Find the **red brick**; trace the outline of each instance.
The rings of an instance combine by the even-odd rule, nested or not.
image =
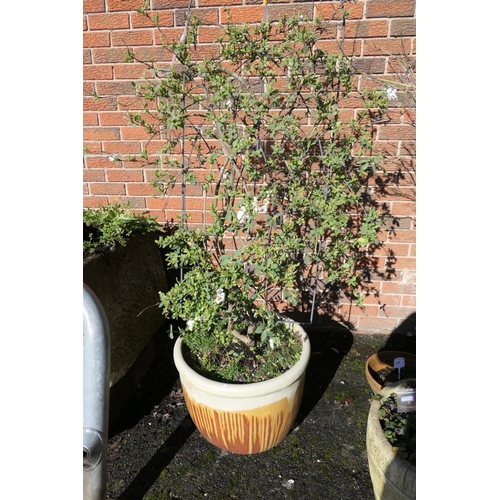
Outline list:
[[[415,15],[415,8],[416,0],[366,0],[366,10],[365,15],[367,18],[380,17],[407,17]]]
[[[405,319],[413,312],[415,312],[410,309],[405,307],[395,307],[387,306],[379,311],[379,317],[383,317],[385,316],[391,318],[401,318]]]
[[[199,30],[199,38],[198,36],[199,43],[210,43],[214,42],[217,38],[221,36],[222,32],[222,28],[218,27],[201,27]]]
[[[138,80],[143,78],[143,74],[147,69],[146,65],[140,64],[128,63],[130,64],[118,64],[113,66],[114,75],[115,79],[121,79]]]
[[[378,136],[378,140],[401,140],[405,139],[416,140],[416,130],[414,126],[408,125],[392,125],[388,125],[380,126]]]
[[[154,198],[147,198],[147,209],[156,209],[163,210],[168,207],[170,210],[174,209],[171,199],[173,198],[169,197],[168,198],[159,196]],[[181,206],[180,203],[177,203],[175,209],[180,209]]]
[[[84,154],[98,154],[102,153],[102,149],[101,144],[99,141],[84,141],[83,146],[86,153]]]
[[[107,8],[109,12],[118,11],[135,11],[143,6],[144,3],[143,0],[107,0]]]
[[[99,208],[100,205],[104,206],[108,206],[108,201],[107,197],[99,196],[100,197],[94,196],[84,196],[83,201],[83,208]]]
[[[376,316],[379,308],[377,305],[366,305],[363,309],[358,306],[353,305],[350,303],[346,304],[341,304],[338,308],[338,313],[342,315],[347,317],[348,315],[353,316],[366,316],[364,315],[372,316]]]
[[[414,294],[413,296],[407,295],[403,295],[402,298],[402,304],[400,305],[407,307],[416,308],[416,297]]]
[[[92,62],[92,53],[90,49],[83,49],[83,64],[91,64]]]
[[[127,183],[127,194],[131,196],[152,196],[157,193],[154,187],[147,183]]]
[[[110,47],[110,38],[108,32],[84,32],[83,35],[83,47]]]
[[[112,111],[117,110],[117,101],[116,97],[100,97],[97,99],[86,97],[83,103],[83,111]]]
[[[137,12],[132,12],[131,15],[132,28],[142,28],[151,27],[151,28],[156,26],[155,22],[147,17]],[[157,16],[158,24],[159,27],[173,27],[173,11],[159,11],[157,12],[148,12],[153,19],[153,16]]]
[[[100,82],[96,83],[97,94],[100,96],[117,95],[117,96],[128,95],[135,95],[136,92],[131,82],[125,82],[127,81],[120,82],[115,81],[111,82]]]
[[[120,137],[119,129],[118,128],[88,127],[84,127],[83,134],[84,140],[93,141],[118,140]]]
[[[110,161],[108,155],[100,155],[96,156],[86,155],[85,160],[85,164],[87,168],[103,168],[107,169],[112,168],[119,168],[119,165],[116,164],[116,162]]]
[[[388,234],[387,241],[393,243],[416,243],[416,232],[414,231],[400,230],[396,230]]]
[[[106,180],[109,182],[126,182],[124,183],[133,182],[143,182],[143,170],[121,169],[106,170]]]
[[[138,60],[143,61],[172,61],[172,53],[168,49],[161,47],[138,47],[133,50]],[[182,33],[182,30],[176,29],[172,31],[168,30],[166,41],[167,43],[170,41],[178,41]]]
[[[125,194],[125,188],[124,184],[120,183],[90,183],[89,185],[91,194],[96,195],[121,195]]]
[[[128,124],[128,118],[125,112],[104,112],[99,114],[99,121],[101,126],[123,126]]]
[[[221,6],[222,3],[221,0],[198,0],[198,6],[200,7],[217,6]],[[241,5],[243,4],[243,0],[224,0],[223,4],[224,6],[225,7],[231,5]]]
[[[320,16],[326,20],[341,20],[342,16],[342,11],[340,6],[340,2],[336,1],[334,2],[318,3],[317,2],[315,6],[316,10],[316,15]],[[354,3],[345,3],[345,9],[347,12],[347,19],[361,19],[363,15],[363,2],[358,2]]]
[[[130,27],[129,19],[129,15],[126,13],[107,13],[105,14],[89,14],[87,17],[90,30],[98,30],[121,29],[126,29]]]
[[[156,221],[159,223],[165,223],[166,221],[165,215],[163,211],[156,210],[156,211],[151,210],[149,215],[152,217],[156,217]],[[170,222],[174,222],[173,220]]]
[[[153,34],[152,30],[147,29],[143,29],[139,30],[137,29],[135,30],[113,31],[111,34],[111,41],[113,46],[125,46],[130,47],[135,46],[152,45],[153,41]]]
[[[389,28],[389,24],[387,20],[356,21],[346,21],[345,34],[346,38],[384,37],[387,36]]]
[[[268,17],[269,21],[278,21],[284,16],[291,17],[296,16],[301,14],[312,20],[314,12],[314,4],[307,4],[303,3],[299,4],[291,4],[281,5],[268,5]]]
[[[141,146],[140,142],[136,141],[132,142],[121,141],[117,142],[113,141],[107,141],[102,144],[103,153],[110,154],[121,154],[119,155],[128,154],[139,154],[141,151]]]
[[[202,9],[196,8],[190,10],[191,15],[199,20],[201,26],[209,25],[214,24],[219,24],[219,8],[204,8]],[[175,11],[175,26],[181,26],[185,25],[187,10],[181,9]]]
[[[390,244],[387,244],[387,248],[391,250],[396,256],[399,261],[400,256],[401,257],[409,257],[409,255],[410,245],[405,243],[395,243],[391,242]]]
[[[144,128],[136,126],[131,126],[129,127],[123,127],[119,130],[121,130],[121,136],[123,140],[135,140],[135,139],[139,140],[146,139],[146,140],[150,138],[150,136]]]
[[[399,256],[395,259],[395,263],[391,263],[391,268],[396,269],[403,270],[407,270],[414,271],[416,268],[416,260],[415,258],[407,257],[399,257]]]
[[[83,82],[83,95],[86,96],[93,96],[95,92],[95,85],[94,83],[90,81],[91,82]]]
[[[161,9],[184,8],[188,8],[190,1],[188,0],[152,0],[152,10]]]
[[[363,47],[363,56],[393,56],[409,54],[411,50],[411,39],[375,39],[373,40],[365,40]]]
[[[105,10],[105,0],[83,0],[83,13],[98,12],[104,12]]]
[[[381,288],[383,293],[390,293],[404,295],[416,295],[416,287],[415,283],[388,282],[382,282],[382,286]]]
[[[118,100],[118,109],[126,111],[133,111],[142,110],[143,108],[141,104],[142,101],[140,97],[136,96],[132,97],[133,96],[120,96]],[[149,109],[154,109],[155,107],[154,103],[148,103]]]
[[[86,182],[104,182],[106,181],[105,177],[104,170],[99,169],[84,169],[83,174],[83,180]]]
[[[391,213],[396,216],[399,215],[410,216],[414,216],[416,213],[416,203],[412,202],[394,201],[392,204],[392,208]]]
[[[111,204],[115,204],[124,205],[129,202],[130,208],[142,209],[146,209],[146,203],[144,197],[124,197],[110,196],[109,200]]]
[[[363,302],[365,305],[374,304],[381,306],[387,305],[394,306],[401,306],[401,296],[398,294],[382,294],[378,296],[371,294],[366,296]]]
[[[395,200],[402,201],[415,200],[415,188],[406,188],[398,185],[394,185],[394,181],[390,181],[390,184],[384,185],[384,192],[379,194],[378,193],[374,195],[374,200]],[[394,171],[391,176],[394,177]]]
[[[125,48],[96,48],[92,50],[92,59],[94,64],[124,63],[126,58],[127,52]]]
[[[405,19],[399,18],[401,19],[395,19],[391,20],[390,25],[390,36],[394,37],[409,36],[416,36],[416,19]]]
[[[84,80],[111,80],[113,77],[113,71],[112,66],[108,65],[87,65],[83,67],[83,76]]]
[[[96,113],[88,112],[84,112],[83,115],[83,125],[86,126],[97,126],[99,123],[98,118],[98,114]]]

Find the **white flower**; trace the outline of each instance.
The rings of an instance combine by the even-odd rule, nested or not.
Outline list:
[[[187,321],[187,326],[190,331],[192,331],[195,323],[195,321],[191,319]]]
[[[397,100],[397,94],[398,90],[394,88],[389,87],[386,91],[387,92],[387,96],[389,100]]]
[[[247,217],[245,206],[242,206],[238,211],[236,215],[239,223],[245,223],[248,219],[248,215]]]
[[[221,288],[219,288],[216,293],[215,303],[218,304],[220,304],[224,302],[225,298],[225,293],[223,289]]]
[[[274,342],[273,338],[270,338],[269,341],[271,349],[274,349]]]

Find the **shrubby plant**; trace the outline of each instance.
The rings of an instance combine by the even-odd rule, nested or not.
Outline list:
[[[136,232],[144,233],[160,229],[156,221],[156,217],[150,216],[148,211],[144,211],[139,213],[135,213],[130,210],[129,204],[124,205],[123,207],[118,204],[113,204],[106,206],[100,205],[97,209],[89,208],[83,210],[84,235],[83,242],[83,252],[91,254],[97,251],[113,250],[118,246],[126,246],[127,238]]]
[[[182,334],[192,363],[199,371],[219,379],[250,382],[276,376],[294,364],[300,353],[300,341],[277,313],[297,305],[303,291],[318,282],[340,288],[361,304],[359,263],[375,244],[382,219],[367,189],[367,180],[378,168],[381,158],[373,155],[369,109],[344,122],[338,104],[344,96],[359,95],[353,87],[351,62],[346,56],[321,49],[321,41],[328,38],[328,23],[300,16],[251,26],[229,24],[223,27],[216,51],[207,57],[197,39],[199,24],[193,16],[181,40],[163,45],[172,52],[172,64],[148,63],[149,76],[134,84],[143,102],[143,111],[130,114],[131,123],[144,127],[163,146],[157,151],[145,151],[137,160],[154,161],[156,168],[154,184],[166,198],[180,185],[194,184],[201,186],[207,205],[203,224],[195,225],[188,210],[180,212],[177,230],[157,242],[165,249],[168,266],[185,270],[183,277],[166,293],[160,293],[161,306],[168,317],[186,321]],[[371,93],[368,108],[386,105],[382,95]],[[138,61],[134,53],[129,50],[127,61]]]

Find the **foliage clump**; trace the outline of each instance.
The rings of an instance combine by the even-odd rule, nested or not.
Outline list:
[[[406,459],[412,464],[416,466],[416,411],[400,412],[397,411],[397,393],[392,393],[388,396],[384,397],[379,394],[374,397],[380,400],[381,404],[378,415],[385,436],[391,445],[393,446],[394,452]]]
[[[113,250],[118,246],[125,246],[128,238],[134,233],[144,233],[158,230],[158,225],[156,221],[156,217],[150,216],[148,211],[137,213],[132,212],[127,204],[122,207],[118,204],[113,204],[106,206],[100,205],[97,209],[89,208],[83,210],[83,227],[84,231],[83,240],[83,252],[90,254],[101,251]]]
[[[182,336],[200,371],[208,372],[229,362],[232,381],[253,381],[257,372],[270,377],[285,371],[297,360],[297,348],[288,359],[280,349],[301,343],[293,331],[284,326],[277,312],[294,307],[319,284],[338,287],[359,303],[362,261],[378,243],[377,234],[382,219],[368,187],[368,180],[378,168],[381,158],[372,153],[372,132],[367,110],[356,112],[344,120],[338,103],[354,92],[352,63],[347,56],[324,49],[322,43],[329,35],[329,24],[299,16],[253,25],[224,25],[216,52],[208,56],[198,41],[199,22],[192,16],[182,40],[164,45],[173,55],[169,66],[147,62],[151,75],[134,84],[143,102],[143,111],[130,114],[131,123],[144,127],[163,146],[151,156],[147,150],[140,157],[156,164],[154,186],[169,200],[190,184],[201,188],[202,222],[195,224],[196,214],[184,208],[178,217],[177,230],[157,241],[165,250],[168,267],[184,269],[183,277],[166,293],[159,294],[165,315],[186,321]],[[384,99],[371,93],[369,106],[384,106]],[[138,60],[130,50],[128,61]]]

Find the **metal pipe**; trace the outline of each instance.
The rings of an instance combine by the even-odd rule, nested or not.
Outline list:
[[[83,500],[101,500],[105,499],[106,483],[107,449],[109,413],[110,359],[110,336],[108,320],[102,305],[93,291],[84,282],[83,287],[83,331],[84,335],[83,360]]]

